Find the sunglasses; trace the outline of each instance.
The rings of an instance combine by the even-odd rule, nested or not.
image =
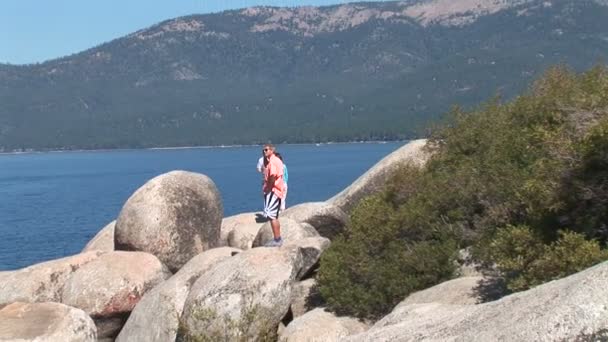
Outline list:
[[[263,151],[268,151],[270,149],[268,148],[264,148]]]

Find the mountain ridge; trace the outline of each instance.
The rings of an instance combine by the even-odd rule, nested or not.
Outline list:
[[[165,21],[76,54],[38,64],[22,66],[0,65],[0,148],[7,150],[30,148],[62,149],[210,145],[273,142],[315,142],[410,138],[423,134],[422,128],[454,104],[473,105],[500,92],[506,97],[513,96],[549,65],[562,62],[581,70],[603,60],[608,42],[608,30],[602,24],[608,17],[607,1],[465,0],[456,9],[446,0],[358,3],[320,7],[257,7],[181,17]]]

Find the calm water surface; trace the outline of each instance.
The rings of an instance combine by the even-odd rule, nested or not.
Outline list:
[[[187,170],[205,174],[215,182],[222,196],[225,216],[259,210],[261,206],[260,175],[254,170],[262,149],[257,146],[244,147],[113,151],[18,154],[0,155],[0,270],[16,269],[40,262],[78,253],[99,230],[117,217],[123,204],[133,192],[153,177],[172,170]],[[304,202],[326,200],[346,187],[383,157],[404,144],[402,143],[366,143],[360,144],[296,145],[277,146],[289,169],[289,185],[288,206]]]

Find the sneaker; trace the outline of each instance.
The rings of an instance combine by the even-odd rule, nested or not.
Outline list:
[[[268,242],[263,246],[267,247],[280,247],[282,245],[283,241],[283,239],[281,238],[278,240],[273,239]]]

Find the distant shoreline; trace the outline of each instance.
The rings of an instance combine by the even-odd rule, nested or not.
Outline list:
[[[165,150],[200,149],[205,149],[236,148],[257,146],[261,146],[265,143],[261,143],[257,144],[247,144],[225,145],[199,146],[186,146],[164,147],[129,148],[90,149],[50,150],[38,150],[34,149],[23,151],[18,151],[0,152],[0,155],[11,155],[34,154],[57,153],[72,153],[95,152],[114,152],[127,151],[150,150]],[[411,140],[409,139],[405,140],[378,140],[362,141],[340,142],[298,143],[283,143],[275,144],[276,146],[287,145],[314,145],[319,146],[345,144],[380,144],[404,142]]]

